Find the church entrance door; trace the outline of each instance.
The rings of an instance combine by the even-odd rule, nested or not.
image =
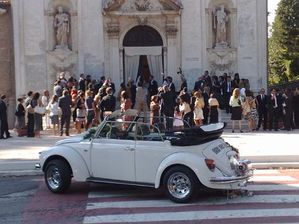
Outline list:
[[[137,26],[129,30],[125,37],[123,41],[124,51],[124,79],[126,83],[130,77],[134,81],[141,78],[143,81],[148,81],[151,74],[158,82],[162,83],[163,79],[162,74],[164,70],[163,67],[163,43],[162,39],[160,35],[156,30],[151,27],[147,26]]]
[[[149,80],[149,78],[151,74],[148,62],[147,57],[146,55],[141,55],[139,60],[139,64],[138,73],[140,76],[140,78],[146,82],[150,81]]]

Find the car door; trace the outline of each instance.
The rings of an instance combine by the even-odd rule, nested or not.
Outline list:
[[[136,169],[136,181],[140,183],[149,184],[154,184],[156,174],[159,166],[163,160],[170,152],[170,146],[169,141],[164,141],[162,134],[159,130],[154,127],[148,127],[144,124],[138,124],[138,130],[136,134],[136,140],[137,138],[136,145],[135,159]]]
[[[98,135],[93,140],[91,148],[91,164],[92,176],[96,178],[112,180],[129,181],[135,181],[135,160],[134,162],[135,154],[135,142],[134,138],[130,139],[121,136],[123,123],[114,121],[112,122],[107,122],[103,128]]]

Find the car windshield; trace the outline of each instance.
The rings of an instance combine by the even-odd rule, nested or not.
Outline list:
[[[85,132],[84,133],[83,139],[89,139],[94,138],[95,135],[98,129],[98,127],[94,127]]]

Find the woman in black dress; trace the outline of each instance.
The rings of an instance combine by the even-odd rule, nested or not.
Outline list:
[[[232,114],[231,118],[232,122],[232,131],[234,134],[235,122],[238,121],[239,127],[240,132],[243,133],[242,128],[241,119],[242,121],[242,103],[240,95],[240,90],[239,88],[235,88],[231,97],[230,100],[229,104],[232,108]]]
[[[17,99],[18,103],[15,114],[16,118],[15,128],[16,128],[19,137],[24,135],[24,133],[21,133],[23,129],[24,131],[25,125],[25,112],[26,112],[24,107],[23,104],[24,101],[23,98],[19,98]]]
[[[217,123],[218,123],[219,119],[218,118],[218,113],[219,103],[214,93],[213,92],[210,96],[209,102],[210,112],[210,122],[209,122],[210,124]]]

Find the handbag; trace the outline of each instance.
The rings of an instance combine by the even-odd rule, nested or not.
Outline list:
[[[34,109],[34,112],[39,114],[43,114],[41,115],[45,114],[46,111],[45,108],[40,106],[36,106]]]
[[[28,113],[33,114],[35,113],[33,112],[35,112],[33,107],[32,107],[30,103],[26,108],[28,112]]]

